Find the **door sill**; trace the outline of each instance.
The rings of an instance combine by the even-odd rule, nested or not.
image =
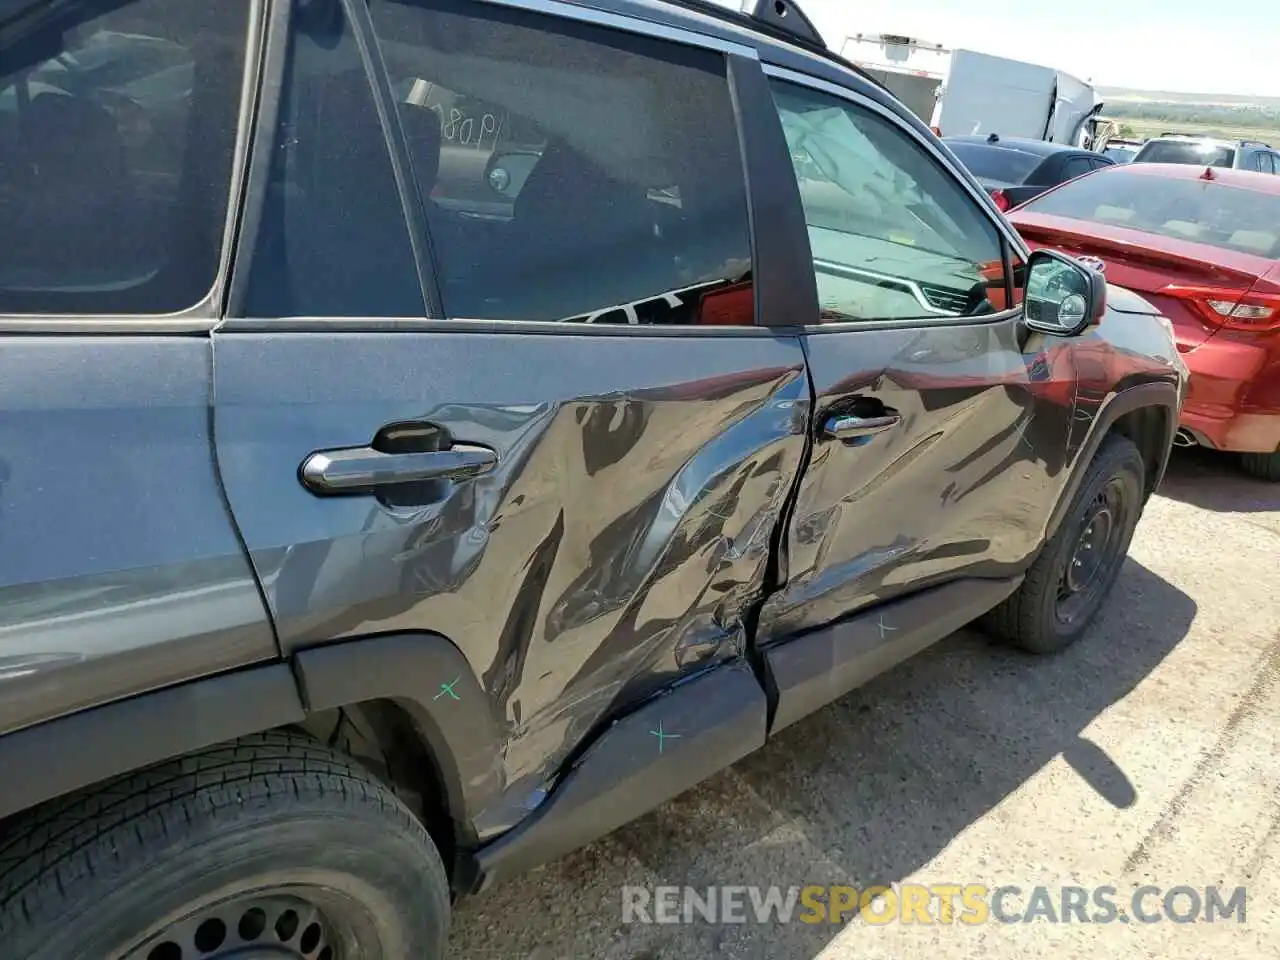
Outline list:
[[[817,710],[956,631],[999,604],[1017,589],[1023,578],[1019,576],[1011,579],[963,579],[919,592],[899,600],[877,606],[861,614],[771,646],[761,654],[771,689],[777,692],[776,708],[769,731],[770,735]]]
[[[741,661],[719,666],[660,695],[614,723],[590,747],[538,809],[520,825],[475,853],[481,889],[497,878],[511,876],[553,860],[613,831],[713,775],[764,744],[768,699],[750,667]]]
[[[744,661],[731,662],[674,687],[611,724],[583,754],[539,808],[522,823],[476,852],[474,891],[556,859],[632,821],[724,769],[765,744],[766,737],[823,706],[972,621],[1011,594],[1023,578],[1003,580],[968,579],[923,591],[841,622],[773,645],[761,654],[770,689],[778,692],[772,726],[768,724],[769,698],[753,670]]]

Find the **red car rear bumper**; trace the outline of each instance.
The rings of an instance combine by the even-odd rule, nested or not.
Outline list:
[[[1220,450],[1238,452],[1273,452],[1280,449],[1280,337],[1236,334],[1229,331],[1222,331],[1182,356],[1192,374],[1180,424],[1193,432],[1200,443]]]

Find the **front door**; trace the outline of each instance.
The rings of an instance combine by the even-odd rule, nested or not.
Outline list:
[[[221,478],[265,591],[285,654],[345,638],[392,632],[442,634],[460,649],[504,737],[491,753],[504,787],[473,825],[481,841],[512,825],[544,790],[568,756],[602,721],[683,676],[743,656],[747,615],[763,595],[771,538],[803,455],[807,384],[800,341],[754,326],[752,245],[743,170],[724,55],[694,45],[483,4],[379,2],[350,6],[354,19],[295,16],[277,123],[259,133],[248,221],[258,228],[242,240],[235,310],[215,337],[216,430]],[[371,91],[360,51],[380,51],[378,93]]]
[[[1010,311],[1002,231],[934,148],[888,106],[778,70],[770,83],[795,166],[808,227],[820,312],[805,338],[816,399],[812,459],[800,485],[788,539],[788,579],[761,616],[761,641],[765,643],[831,623],[866,607],[966,577],[1008,577],[1038,548],[1059,459],[1046,452],[1065,447],[1071,409],[1055,412],[1032,390],[1015,311]],[[887,643],[907,634],[883,632]]]

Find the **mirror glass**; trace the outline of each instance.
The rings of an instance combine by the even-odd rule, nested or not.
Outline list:
[[[1055,258],[1045,257],[1034,257],[1028,271],[1025,300],[1027,320],[1043,326],[1073,331],[1085,324],[1090,310],[1091,283],[1083,268]]]

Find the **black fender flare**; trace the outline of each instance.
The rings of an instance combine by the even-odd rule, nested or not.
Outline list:
[[[468,661],[453,643],[441,635],[426,632],[391,634],[335,642],[297,652],[291,662],[270,662],[191,681],[90,708],[0,736],[0,770],[4,770],[4,789],[0,791],[0,817],[8,817],[56,798],[192,752],[266,730],[304,723],[310,715],[374,700],[393,701],[409,718],[434,764],[445,797],[441,798],[463,841],[475,842],[473,823],[486,804],[500,795],[503,783],[503,731]]]
[[[1063,521],[1083,481],[1085,475],[1107,435],[1122,417],[1137,410],[1150,407],[1164,408],[1167,412],[1166,427],[1157,468],[1150,480],[1149,491],[1156,489],[1163,477],[1178,425],[1180,404],[1179,391],[1175,384],[1165,381],[1151,381],[1126,388],[1112,395],[1100,409],[1076,458],[1069,478],[1050,516],[1045,535],[1046,542],[1055,534]]]
[[[177,685],[56,718],[0,737],[0,768],[3,772],[4,789],[0,791],[0,817],[9,816],[60,796],[172,758],[253,733],[301,722],[306,716],[291,669],[284,663],[272,663]]]
[[[375,700],[392,701],[408,715],[437,768],[438,779],[445,793],[444,803],[456,827],[468,834],[487,803],[499,795],[505,782],[502,762],[505,737],[471,665],[458,648],[442,634],[413,632],[378,635],[322,645],[295,653],[293,663],[308,714]]]

